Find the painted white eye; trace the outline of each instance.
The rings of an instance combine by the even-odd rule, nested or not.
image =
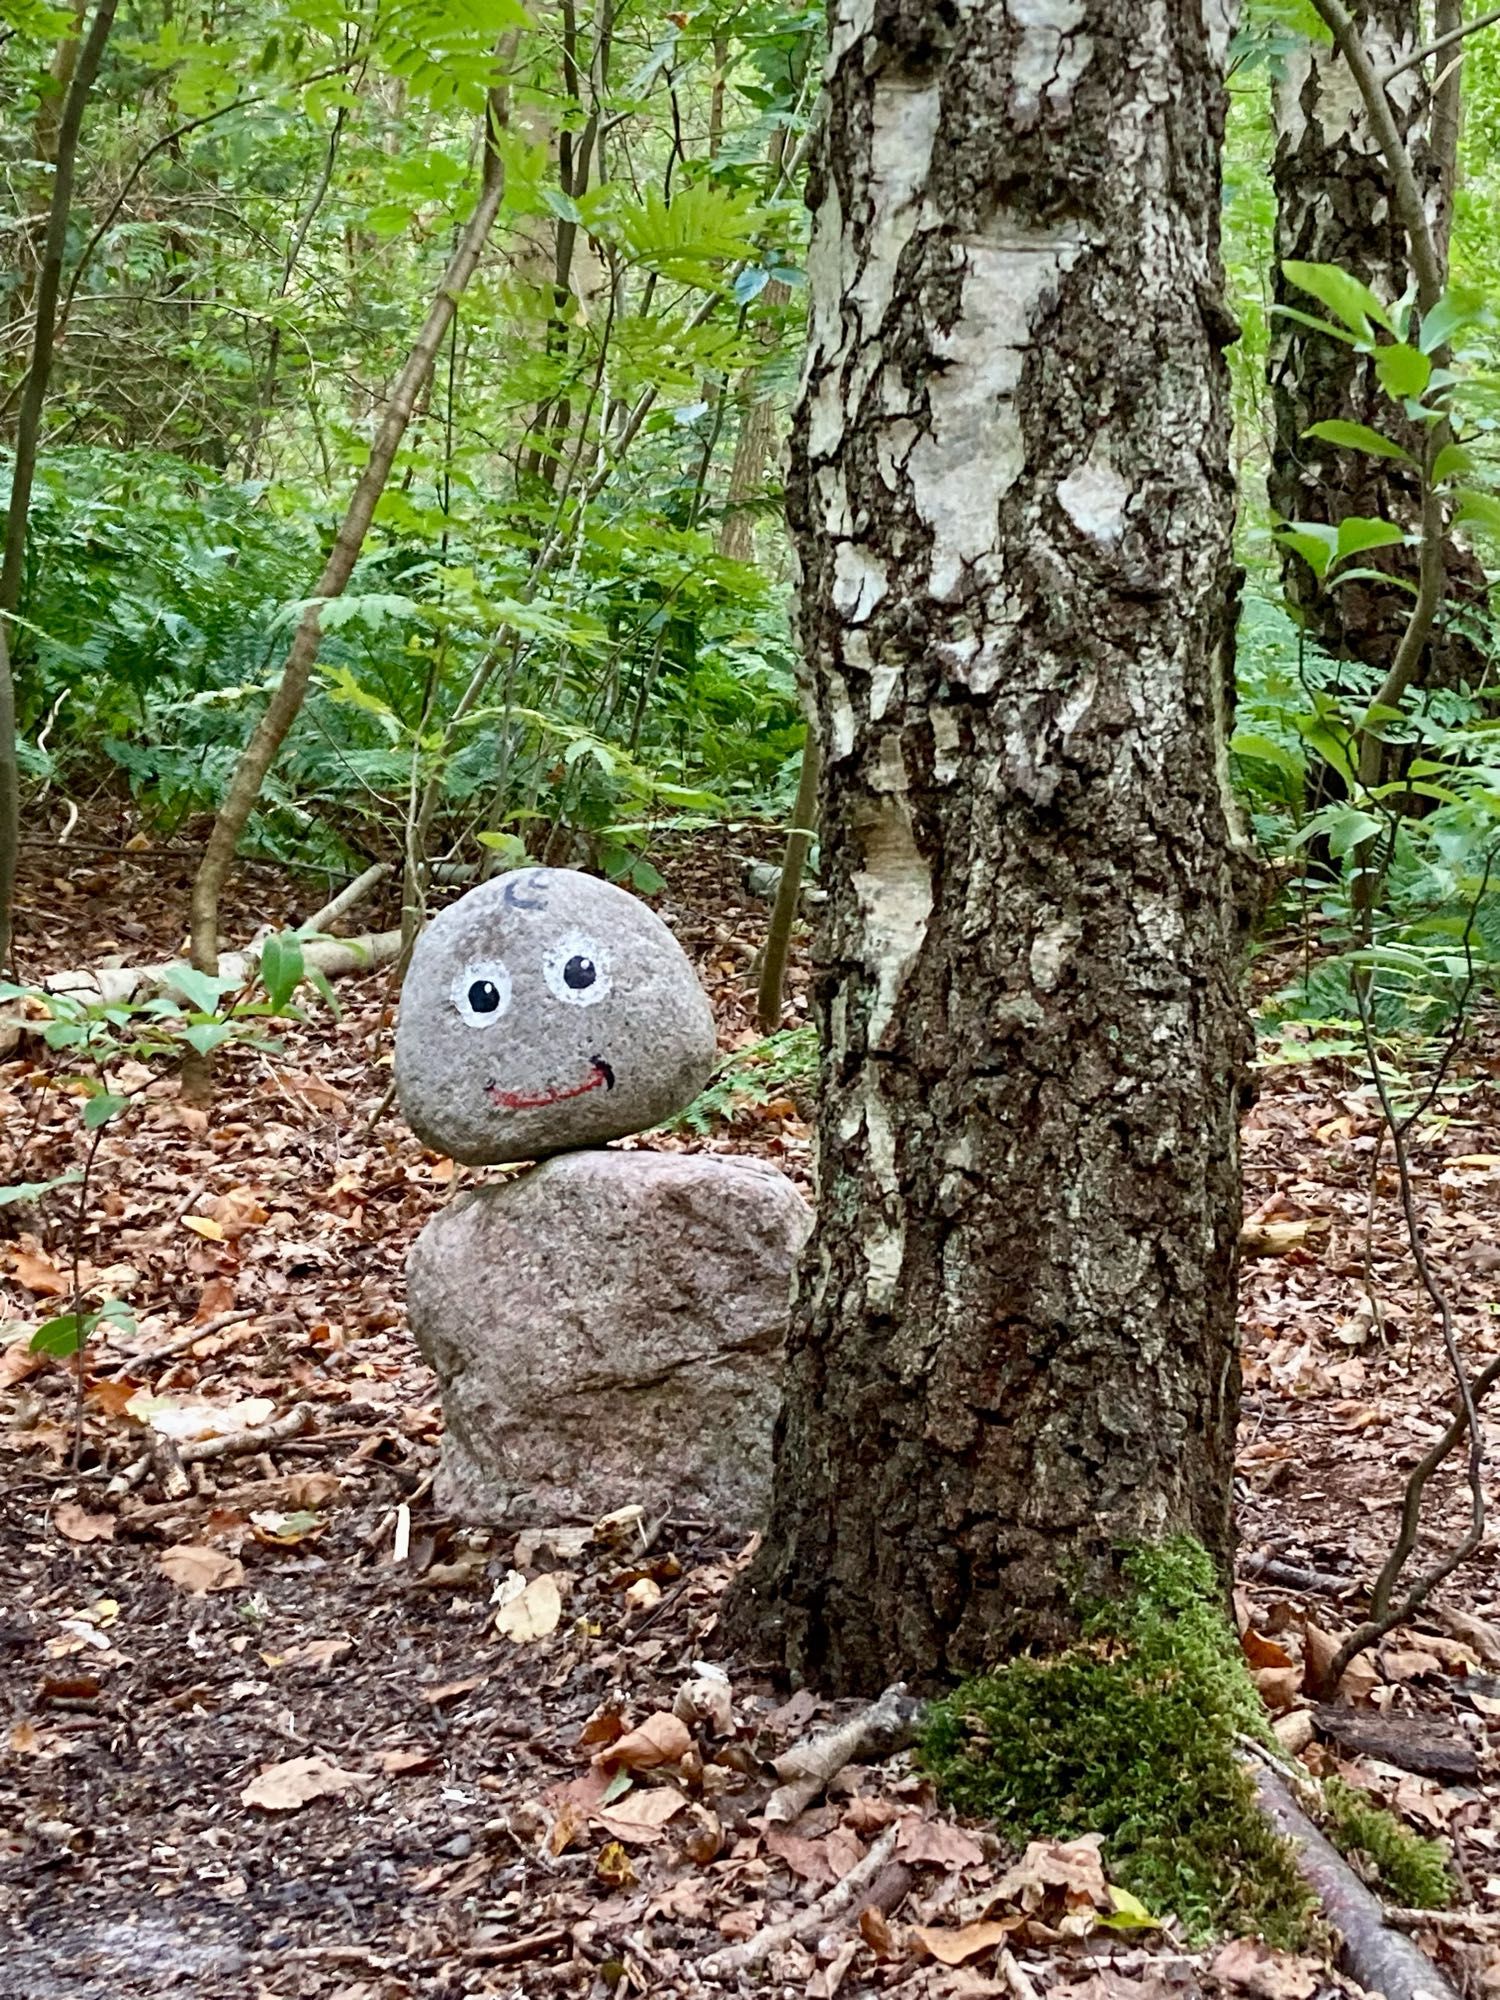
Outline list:
[[[452,1003],[463,1020],[472,1027],[483,1028],[494,1025],[507,1011],[511,997],[511,977],[505,965],[499,962],[481,961],[466,965],[455,978],[451,991]]]
[[[606,998],[611,988],[608,956],[596,942],[582,933],[572,932],[565,935],[550,948],[543,962],[543,975],[548,989],[556,999],[568,1005],[589,1006]]]

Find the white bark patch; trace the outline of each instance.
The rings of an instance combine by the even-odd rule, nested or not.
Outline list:
[[[814,215],[808,252],[807,274],[811,306],[808,349],[810,362],[834,355],[842,345],[842,304],[845,292],[843,217],[837,180],[830,174],[824,198]]]
[[[1046,993],[1055,990],[1072,949],[1082,935],[1079,925],[1071,920],[1059,920],[1039,932],[1032,942],[1029,957],[1030,974],[1033,985]]]
[[[867,1272],[865,1291],[868,1303],[878,1310],[888,1309],[894,1304],[904,1258],[905,1234],[903,1227],[882,1222],[869,1230],[863,1240]]]
[[[877,84],[873,97],[869,195],[872,223],[862,268],[852,296],[860,318],[863,339],[877,336],[891,302],[900,257],[916,228],[939,120],[940,94],[936,84],[920,88],[895,77]]]
[[[931,717],[933,744],[933,779],[940,784],[950,784],[958,777],[960,768],[961,732],[957,719],[949,710],[933,709]]]
[[[831,26],[828,58],[825,67],[825,77],[831,80],[839,63],[856,43],[872,32],[874,24],[874,0],[841,0]]]
[[[878,1046],[893,1018],[903,985],[925,939],[934,903],[929,870],[917,847],[905,799],[896,791],[879,798],[860,829],[864,864],[852,881],[863,921],[862,959],[876,982],[867,1031],[869,1047]]]
[[[916,510],[933,533],[932,594],[941,603],[955,595],[965,567],[993,550],[998,537],[998,505],[1025,468],[1025,446],[1014,403],[1038,305],[1081,252],[1079,241],[1035,231],[961,246],[964,269],[960,316],[948,333],[935,332],[930,345],[940,366],[929,381],[929,427],[910,453],[907,464]]]
[[[1089,36],[1072,36],[1085,12],[1079,0],[1011,0],[1007,10],[1012,21],[1023,30],[1012,71],[1018,115],[1033,115],[1044,96],[1056,109],[1064,108],[1093,51]]]
[[[854,533],[853,517],[850,510],[846,481],[842,471],[836,463],[822,466],[818,470],[815,483],[822,509],[825,530],[830,540],[849,539]]]
[[[869,710],[871,721],[882,719],[901,680],[901,670],[895,666],[882,664],[872,666]]]
[[[1220,70],[1224,68],[1231,40],[1238,26],[1240,13],[1239,0],[1203,0],[1203,17],[1209,45],[1215,67]]]
[[[1057,498],[1077,528],[1091,539],[1104,544],[1112,544],[1118,541],[1125,525],[1125,512],[1132,490],[1110,459],[1105,441],[1102,437],[1096,440],[1087,460],[1057,486]]]
[[[832,599],[835,609],[849,622],[859,624],[866,623],[888,590],[888,576],[885,564],[867,550],[846,541],[839,544],[835,557]]]
[[[830,671],[827,675],[830,729],[828,744],[829,762],[839,761],[852,754],[856,733],[856,718],[846,685]]]

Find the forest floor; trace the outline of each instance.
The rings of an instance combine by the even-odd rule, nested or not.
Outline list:
[[[1243,1945],[1197,1954],[1168,1930],[1125,1936],[1097,1924],[1109,1902],[1088,1849],[1018,1858],[941,1811],[907,1757],[851,1768],[790,1828],[766,1823],[767,1758],[838,1712],[714,1651],[717,1598],[744,1555],[701,1523],[537,1524],[555,1533],[475,1532],[438,1516],[429,1497],[441,1419],[436,1389],[402,1323],[406,1247],[458,1179],[386,1111],[391,993],[380,973],[339,981],[340,1019],[318,1005],[276,1056],[236,1056],[211,1119],[160,1085],[101,1147],[79,1250],[86,1279],[134,1304],[136,1331],[100,1331],[84,1416],[91,1472],[71,1472],[72,1370],[29,1352],[25,1331],[62,1306],[73,1249],[68,1198],[0,1210],[0,1631],[6,1748],[0,1771],[0,1993],[36,2000],[121,2000],[173,1990],[214,2000],[388,2000],[458,1994],[993,1994],[1111,2000],[1203,1992],[1233,2000],[1298,2000],[1349,1985],[1323,1967]],[[1438,1331],[1413,1265],[1372,1093],[1337,1061],[1270,1065],[1246,1130],[1245,1390],[1240,1499],[1245,1647],[1275,1713],[1307,1711],[1305,1764],[1343,1773],[1424,1831],[1448,1838],[1472,1920],[1423,1937],[1467,1996],[1500,1989],[1500,1798],[1490,1737],[1500,1726],[1500,1555],[1493,1534],[1435,1601],[1357,1669],[1346,1692],[1383,1739],[1362,1746],[1305,1692],[1303,1660],[1340,1631],[1394,1536],[1403,1478],[1445,1420],[1450,1391]],[[1500,1346],[1500,1029],[1477,1023],[1443,1108],[1411,1141],[1419,1215],[1471,1357]],[[105,817],[90,848],[28,848],[20,942],[27,973],[176,953],[192,853],[166,844],[125,851],[128,824]],[[663,858],[667,906],[714,999],[726,1047],[752,1041],[747,974],[767,913],[741,886],[740,859],[764,840],[706,835]],[[184,1405],[213,1402],[225,1427],[305,1411],[304,1428],[256,1453],[196,1462],[186,1498],[164,1495],[155,1468],[112,1497],[109,1478],[139,1463],[143,1430],[123,1405],[143,1388]],[[42,1179],[77,1163],[77,1101],[39,1087],[41,1046],[29,1040],[0,1067],[3,1179]],[[649,1142],[756,1151],[806,1181],[807,1106],[746,1103],[708,1137]],[[246,868],[225,926],[236,937],[303,918],[322,898],[275,869]],[[511,1572],[556,1579],[564,1613],[530,1641],[497,1629],[496,1585]],[[879,1843],[878,1906],[859,1921],[799,1919]],[[1449,1783],[1402,1767],[1423,1728],[1478,1756],[1477,1774]],[[1447,1472],[1431,1490],[1429,1534],[1461,1529],[1466,1496]],[[749,1972],[712,1958],[780,1925],[786,1937]],[[604,1795],[613,1766],[660,1754],[660,1768]]]

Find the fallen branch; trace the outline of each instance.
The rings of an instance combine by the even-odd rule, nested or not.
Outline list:
[[[97,1379],[119,1374],[133,1374],[153,1369],[161,1362],[187,1351],[204,1338],[258,1317],[255,1308],[245,1308],[226,1312],[183,1330],[151,1349],[107,1358],[93,1368],[93,1375]]]
[[[377,862],[365,870],[327,903],[298,927],[296,935],[303,940],[325,931],[370,893],[392,871],[388,862]]]
[[[189,997],[173,984],[181,962],[175,960],[142,967],[71,970],[51,975],[42,982],[45,991],[113,1004],[127,1004],[160,992],[184,1002]],[[399,930],[346,939],[328,939],[302,944],[304,965],[331,978],[380,966],[395,958],[400,947]],[[239,987],[252,982],[260,961],[261,945],[252,946],[241,952],[219,954],[218,977]]]
[[[698,1969],[701,1978],[719,1980],[760,1964],[784,1945],[819,1933],[849,1916],[863,1891],[875,1882],[893,1856],[901,1825],[899,1820],[888,1827],[865,1856],[816,1902],[793,1918],[767,1927],[744,1942],[716,1951],[700,1962]],[[1387,2000],[1404,2000],[1404,1996],[1387,1994]]]
[[[820,1795],[838,1772],[851,1762],[886,1758],[915,1740],[922,1703],[907,1695],[904,1684],[898,1683],[887,1689],[878,1700],[846,1722],[802,1740],[773,1761],[773,1768],[782,1783],[765,1804],[764,1815],[767,1825],[790,1824]]]
[[[1305,1594],[1322,1595],[1338,1599],[1361,1592],[1366,1587],[1356,1578],[1344,1577],[1294,1564],[1266,1553],[1252,1553],[1241,1558],[1236,1566],[1238,1576],[1246,1580],[1261,1581]]]
[[[187,1441],[178,1448],[177,1456],[181,1465],[225,1457],[251,1454],[299,1436],[313,1426],[313,1411],[309,1404],[297,1404],[282,1415],[264,1424],[235,1433]],[[110,1481],[106,1491],[108,1496],[117,1497],[133,1490],[146,1476],[153,1464],[153,1446]]]
[[[1416,1945],[1389,1927],[1383,1907],[1301,1810],[1279,1778],[1265,1768],[1253,1772],[1260,1808],[1273,1827],[1291,1844],[1299,1870],[1318,1897],[1329,1921],[1341,1938],[1340,1961],[1345,1971],[1363,1987],[1381,1992],[1387,2000],[1458,2000],[1453,1988]]]

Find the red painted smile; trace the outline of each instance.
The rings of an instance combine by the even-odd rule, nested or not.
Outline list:
[[[492,1082],[485,1084],[485,1094],[496,1107],[512,1110],[521,1110],[546,1107],[582,1096],[600,1088],[612,1090],[615,1084],[614,1071],[602,1057],[592,1057],[590,1075],[586,1080],[571,1086],[537,1092],[518,1090],[505,1090]]]

